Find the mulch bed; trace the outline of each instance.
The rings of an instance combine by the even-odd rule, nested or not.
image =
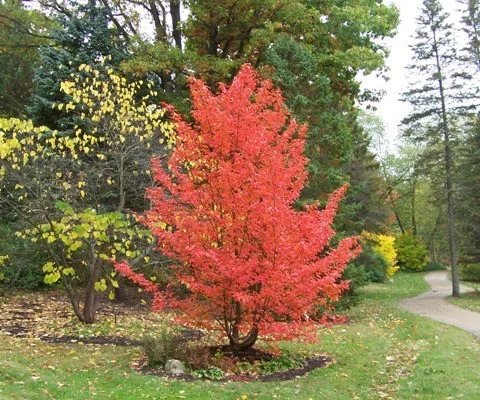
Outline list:
[[[49,343],[55,344],[76,343],[80,342],[84,344],[102,345],[119,346],[141,346],[142,344],[140,341],[134,340],[128,338],[108,336],[97,336],[85,338],[84,337],[80,338],[79,336],[63,336],[59,337],[48,335],[40,336],[40,340]]]
[[[266,382],[283,381],[292,380],[306,375],[311,371],[318,368],[322,368],[332,364],[333,360],[329,357],[324,355],[317,355],[319,356],[310,357],[305,359],[305,365],[301,368],[275,372],[270,374],[261,375],[245,374],[229,375],[224,378],[215,380],[217,382],[255,381]],[[167,373],[162,369],[149,368],[146,364],[146,359],[142,359],[134,362],[133,367],[139,373],[164,377],[173,380],[190,381],[198,380],[200,379],[189,373],[178,375],[172,375]]]

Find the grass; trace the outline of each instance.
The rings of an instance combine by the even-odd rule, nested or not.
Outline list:
[[[462,280],[461,284],[475,290],[473,292],[463,293],[460,298],[447,297],[446,300],[452,304],[465,309],[476,312],[480,312],[480,282],[473,282]]]
[[[132,362],[141,355],[139,348],[105,347],[75,344],[61,345],[49,345],[33,339],[16,339],[0,335],[0,399],[73,399],[247,399],[316,399],[423,399],[476,399],[480,390],[480,343],[468,334],[457,329],[399,310],[395,304],[401,298],[413,296],[427,289],[422,274],[406,274],[398,273],[393,284],[373,285],[366,288],[361,303],[349,312],[351,324],[320,330],[318,344],[286,343],[282,346],[294,350],[307,350],[332,356],[336,360],[331,366],[313,371],[308,376],[292,381],[267,383],[253,382],[220,383],[204,381],[184,382],[138,374],[131,368]]]
[[[468,293],[463,293],[461,297],[459,298],[447,297],[447,301],[459,307],[472,311],[480,313],[480,290],[476,290]],[[476,287],[478,288],[478,283]]]
[[[460,298],[447,297],[446,300],[450,303],[459,307],[472,311],[476,312],[480,312],[480,282],[473,282],[469,281],[461,280],[461,285],[463,285],[474,289],[474,292],[462,293]]]

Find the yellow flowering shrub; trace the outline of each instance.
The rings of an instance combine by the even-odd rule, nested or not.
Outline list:
[[[363,239],[371,244],[372,248],[375,252],[383,257],[387,263],[386,275],[388,279],[391,279],[396,272],[397,272],[399,268],[397,265],[397,252],[394,246],[395,241],[395,237],[390,235],[378,234],[373,233],[364,231],[361,235]]]

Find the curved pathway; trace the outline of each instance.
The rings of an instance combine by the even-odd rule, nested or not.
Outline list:
[[[435,271],[426,275],[425,279],[431,288],[431,291],[422,294],[415,297],[403,300],[399,302],[400,307],[410,312],[424,316],[440,322],[455,326],[468,332],[480,338],[480,313],[469,311],[453,305],[443,299],[451,295],[452,287],[451,281],[447,278],[447,271]],[[462,285],[460,288],[461,292],[465,292],[471,289]]]

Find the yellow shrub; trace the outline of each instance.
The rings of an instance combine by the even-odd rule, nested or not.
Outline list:
[[[364,231],[361,235],[365,240],[371,243],[373,250],[384,258],[387,262],[388,266],[386,272],[388,279],[392,278],[394,274],[398,271],[399,267],[397,265],[397,253],[395,247],[394,248],[395,237],[389,235],[377,234],[372,233]]]

